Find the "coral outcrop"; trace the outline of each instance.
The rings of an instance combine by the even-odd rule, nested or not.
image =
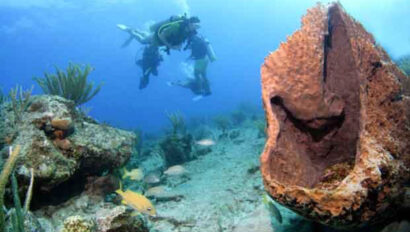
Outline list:
[[[42,228],[47,228],[46,232],[120,232],[126,232],[130,231],[141,232],[148,232],[147,221],[140,215],[133,215],[134,210],[130,210],[125,206],[118,206],[109,202],[104,202],[103,198],[99,196],[90,196],[86,194],[82,194],[82,195],[74,197],[67,201],[56,206],[48,206],[36,211],[35,213],[41,224]]]
[[[30,178],[30,168],[34,169],[36,183],[35,188],[38,195],[38,190],[46,192],[51,190],[60,184],[74,178],[84,177],[95,174],[121,166],[128,160],[134,148],[135,134],[99,124],[79,112],[75,106],[74,102],[60,97],[43,95],[32,97],[30,106],[23,113],[21,122],[16,122],[11,105],[6,103],[1,110],[1,117],[0,128],[5,128],[0,134],[0,147],[4,155],[7,151],[5,144],[21,144],[21,155],[16,168],[18,178],[23,180],[22,185],[27,185]]]
[[[350,228],[379,222],[393,215],[400,205],[404,192],[404,183],[410,181],[410,122],[410,99],[403,83],[407,78],[390,59],[384,50],[377,45],[372,35],[365,31],[362,25],[349,16],[339,4],[319,5],[309,10],[302,20],[302,27],[291,36],[266,58],[261,70],[262,82],[262,95],[267,121],[267,141],[261,159],[261,170],[266,190],[276,201],[313,220],[332,226],[342,228]]]

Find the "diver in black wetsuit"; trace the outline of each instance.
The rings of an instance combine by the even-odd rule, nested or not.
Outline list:
[[[148,85],[149,81],[149,77],[151,74],[155,76],[159,75],[158,74],[158,67],[163,60],[163,58],[159,51],[159,47],[152,45],[147,45],[144,49],[143,54],[141,59],[136,61],[136,64],[142,68],[143,74],[141,78],[140,79],[139,89],[143,89],[144,88]]]
[[[139,88],[142,89],[148,85],[150,74],[157,75],[158,73],[157,69],[160,63],[163,60],[158,48],[163,48],[169,55],[171,49],[179,50],[185,42],[190,43],[189,39],[196,34],[199,27],[200,20],[196,17],[188,17],[185,15],[181,16],[173,16],[166,20],[155,24],[150,27],[150,32],[145,32],[137,30],[121,24],[116,25],[118,28],[130,34],[129,37],[124,43],[122,47],[128,46],[134,39],[138,41],[145,46],[142,59],[137,61],[137,64],[143,68],[143,75],[140,80]]]

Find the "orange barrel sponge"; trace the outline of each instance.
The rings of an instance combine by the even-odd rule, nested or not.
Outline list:
[[[376,44],[375,39],[336,2],[326,6],[319,4],[310,10],[302,19],[302,27],[291,36],[266,58],[261,70],[262,95],[267,121],[267,141],[261,159],[261,170],[265,187],[270,196],[278,202],[308,218],[324,224],[339,228],[352,228],[379,222],[386,218],[393,216],[396,210],[403,206],[402,201],[406,188],[403,186],[410,181],[410,98],[407,94],[408,79],[392,61],[384,50]]]

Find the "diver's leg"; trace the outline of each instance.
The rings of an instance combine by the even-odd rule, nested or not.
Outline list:
[[[140,79],[139,89],[141,89],[146,88],[149,83],[149,79],[150,71],[146,72],[144,72],[144,73]]]
[[[211,93],[209,82],[207,78],[205,77],[203,77],[202,88],[204,97],[205,96],[210,95]]]
[[[151,35],[147,33],[142,31],[138,31],[137,29],[133,29],[129,31],[130,35],[134,38],[139,42],[142,44],[150,44],[152,41],[152,35]]]
[[[173,82],[170,81],[166,83],[170,86],[178,86],[183,88],[187,88],[191,89],[193,85],[192,82],[193,81],[188,80],[180,81],[182,80],[178,80]]]

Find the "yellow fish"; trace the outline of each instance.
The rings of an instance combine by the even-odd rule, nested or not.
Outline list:
[[[153,205],[149,199],[148,199],[143,195],[139,193],[134,192],[130,190],[123,191],[120,184],[120,189],[116,190],[116,193],[120,195],[122,198],[122,204],[127,205],[137,211],[144,214],[152,216],[156,216],[156,211]]]
[[[122,177],[122,179],[124,179],[128,177],[132,180],[141,181],[143,179],[144,175],[142,170],[137,168],[135,169],[130,170],[132,171],[128,171],[125,167],[124,169],[124,173]]]

